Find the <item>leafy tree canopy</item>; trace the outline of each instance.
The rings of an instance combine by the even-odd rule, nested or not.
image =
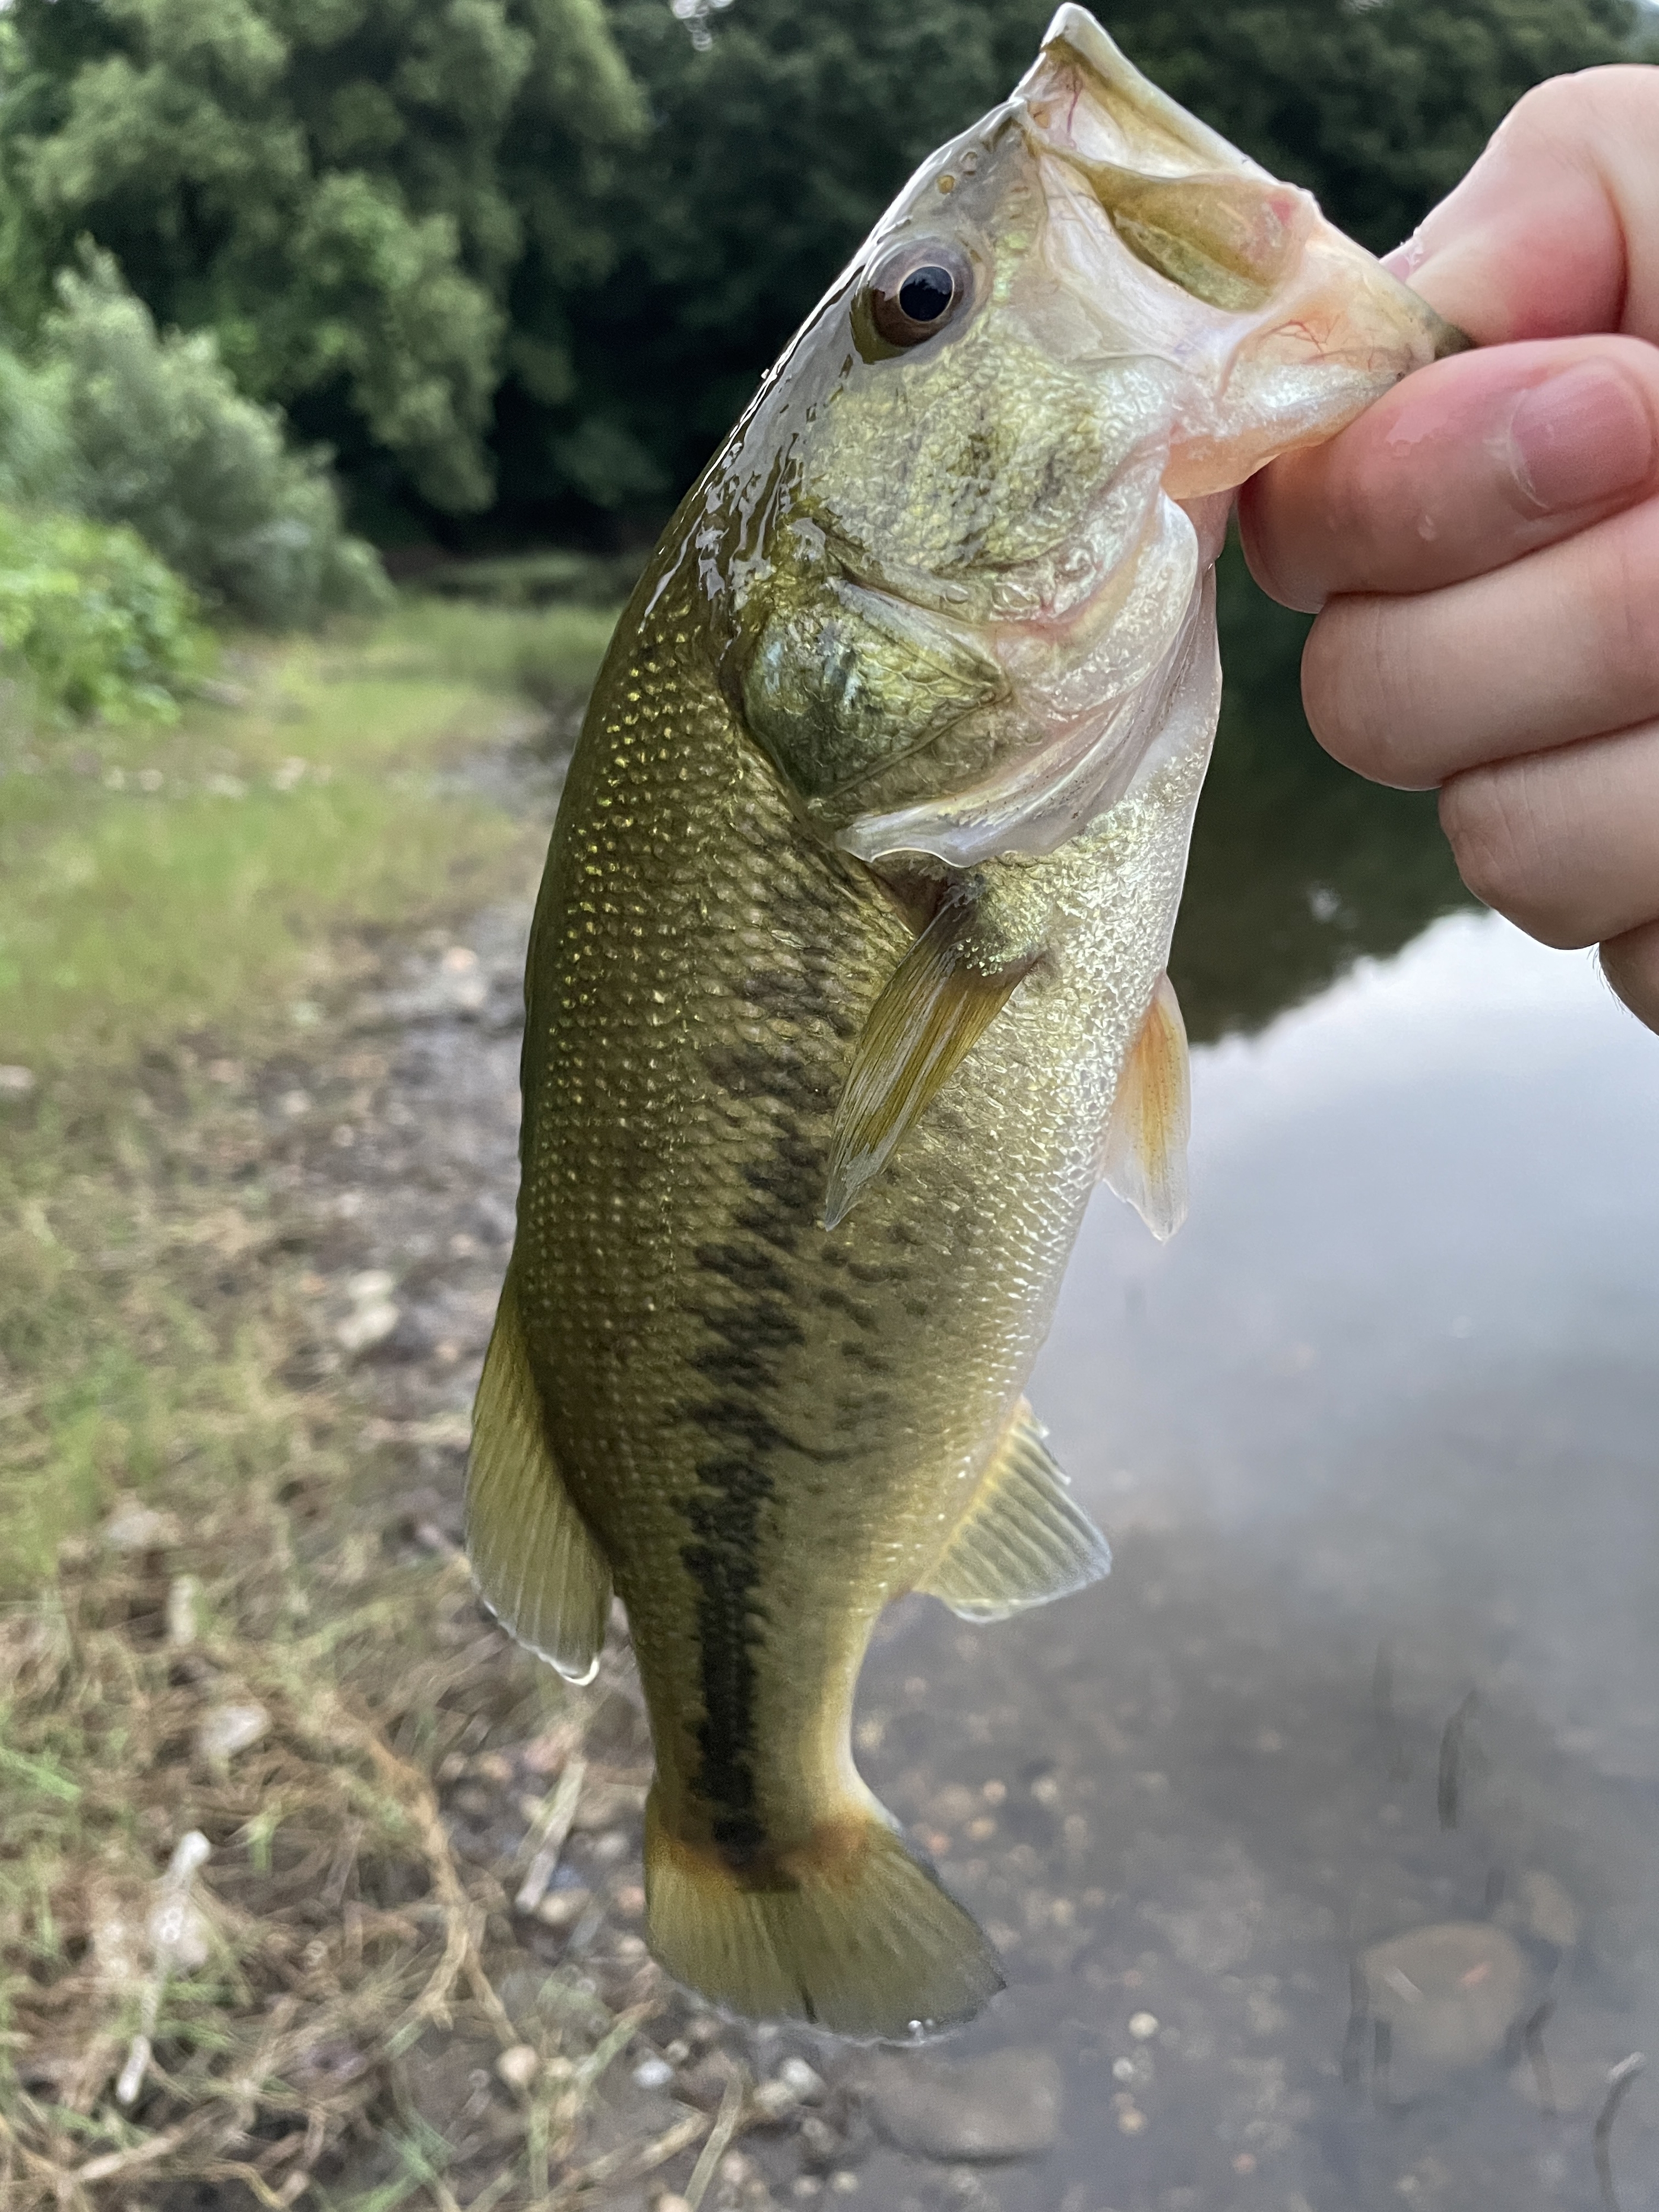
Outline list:
[[[114,254],[137,294],[164,324],[211,328],[244,390],[293,408],[303,429],[332,435],[347,466],[399,477],[435,507],[459,511],[487,504],[494,486],[484,441],[496,387],[509,368],[543,405],[568,398],[573,383],[559,301],[606,253],[598,204],[609,152],[641,127],[640,100],[612,44],[599,0],[16,0],[7,18],[0,103],[0,164],[8,200],[0,245],[0,300],[27,326],[51,310],[51,280],[86,234]],[[508,289],[530,306],[508,318]]]
[[[618,42],[650,101],[653,127],[639,158],[617,176],[613,217],[624,258],[574,307],[583,402],[607,426],[605,447],[678,487],[694,473],[765,367],[908,172],[935,145],[1002,96],[1035,55],[1053,0],[738,0],[706,17],[706,49],[699,52],[661,0],[612,0]],[[1624,0],[1094,0],[1103,22],[1157,82],[1278,173],[1311,186],[1334,219],[1378,251],[1396,243],[1468,167],[1502,116],[1528,87],[1553,74],[1630,56],[1639,11]],[[594,472],[582,489],[618,501],[632,489],[623,476],[607,488]]]
[[[456,514],[499,499],[495,527],[542,530],[607,512],[653,517],[697,469],[787,335],[916,161],[1004,94],[1036,52],[1050,0],[15,0],[0,28],[0,300],[27,329],[49,310],[52,277],[89,233],[163,324],[210,328],[246,391],[285,404],[303,434],[331,440],[369,514],[378,498]],[[1632,52],[1631,0],[1103,0],[1102,16],[1137,62],[1269,166],[1313,186],[1334,217],[1375,246],[1390,244],[1458,177],[1513,100],[1540,77]]]

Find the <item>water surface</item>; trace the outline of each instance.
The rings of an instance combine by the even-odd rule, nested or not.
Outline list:
[[[1659,1474],[1652,1365],[1659,1304],[1659,1044],[1610,998],[1588,956],[1547,951],[1459,899],[1429,802],[1370,793],[1316,757],[1273,700],[1291,633],[1268,639],[1263,684],[1237,685],[1175,963],[1196,1034],[1191,1220],[1167,1249],[1103,1192],[1090,1214],[1030,1395],[1118,1560],[1106,1585],[1000,1628],[970,1629],[922,1600],[896,1609],[865,1676],[859,1755],[883,1797],[927,1834],[945,1875],[1003,1944],[1012,1984],[957,2051],[1051,2051],[1065,2072],[1060,2140],[1046,2160],[953,2174],[887,2154],[865,2174],[869,2202],[1100,2212],[1603,2211],[1592,2137],[1610,2069],[1635,2050],[1659,2055]],[[1659,2209],[1659,2070],[1627,2095],[1609,2141],[1620,2212]],[[1409,1967],[1354,2016],[1354,1961],[1414,1930]],[[1422,1990],[1460,1943],[1449,1998],[1437,2010]]]

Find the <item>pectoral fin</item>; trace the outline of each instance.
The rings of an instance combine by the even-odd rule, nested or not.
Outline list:
[[[611,1586],[609,1568],[571,1499],[548,1444],[540,1398],[532,1373],[513,1275],[508,1273],[476,1401],[466,1497],[466,1539],[473,1571],[483,1601],[514,1636],[574,1682],[586,1681],[596,1673],[609,1615]]]
[[[1029,960],[986,972],[963,957],[973,920],[972,906],[951,902],[944,906],[910,949],[876,1002],[859,1039],[832,1130],[824,1226],[835,1228],[1002,1007],[1031,964]]]
[[[981,1621],[1000,1619],[1084,1588],[1109,1572],[1111,1553],[1104,1538],[1073,1500],[1066,1478],[1046,1448],[1041,1426],[1023,1399],[945,1549],[919,1589],[940,1599],[962,1618]]]
[[[1188,1201],[1187,1151],[1190,1124],[1190,1073],[1184,1022],[1168,974],[1160,976],[1148,1013],[1121,1072],[1103,1148],[1102,1177],[1117,1195],[1135,1207],[1159,1241],[1167,1241],[1186,1217]]]

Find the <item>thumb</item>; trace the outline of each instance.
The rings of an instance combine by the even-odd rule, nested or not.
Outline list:
[[[1659,68],[1619,64],[1553,80],[1530,91],[1507,117],[1468,175],[1386,264],[1481,344],[1619,330],[1659,343]]]

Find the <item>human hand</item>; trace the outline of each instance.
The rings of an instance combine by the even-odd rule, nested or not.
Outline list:
[[[1318,614],[1304,659],[1304,694],[1314,732],[1337,759],[1383,784],[1440,789],[1440,817],[1469,889],[1535,937],[1562,948],[1599,943],[1608,981],[1641,1020],[1659,1030],[1659,68],[1600,69],[1540,86],[1518,103],[1467,178],[1389,264],[1485,349],[1435,363],[1409,378],[1327,446],[1282,459],[1246,485],[1239,508],[1246,553],[1259,582],[1284,603]]]

